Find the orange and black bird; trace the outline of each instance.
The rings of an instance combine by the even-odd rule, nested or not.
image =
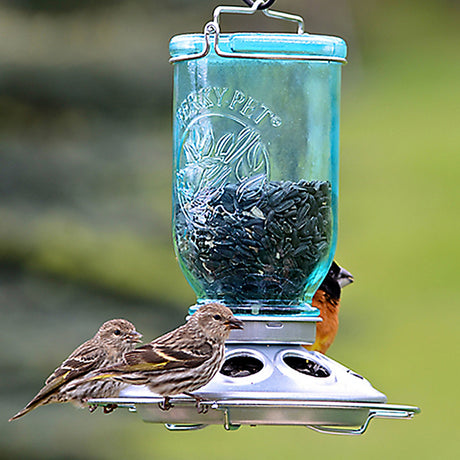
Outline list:
[[[325,354],[333,342],[338,331],[339,321],[338,317],[339,313],[341,293],[341,289],[354,281],[353,276],[346,270],[333,261],[333,262],[325,278],[312,299],[312,306],[319,309],[322,321],[318,322],[316,328],[316,338],[314,344],[305,346],[305,348],[311,351],[317,351]]]

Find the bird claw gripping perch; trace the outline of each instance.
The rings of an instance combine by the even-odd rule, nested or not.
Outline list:
[[[114,411],[118,406],[117,404],[109,404],[103,407],[103,412],[104,414],[108,414]]]
[[[158,406],[161,410],[166,411],[170,410],[173,406],[174,407],[170,402],[170,398],[169,397],[165,397],[163,401],[163,402],[158,403]]]
[[[194,393],[185,392],[184,394],[194,399],[195,399],[196,403],[197,412],[200,414],[205,414],[208,412],[209,408],[210,407],[206,404],[203,404],[203,399],[200,397],[193,394]]]
[[[92,413],[98,408],[98,405],[96,404],[90,404],[88,407],[89,412]]]
[[[197,401],[196,405],[197,411],[200,414],[205,414],[208,412],[209,408],[210,407],[206,404],[202,404],[202,402],[201,401]]]

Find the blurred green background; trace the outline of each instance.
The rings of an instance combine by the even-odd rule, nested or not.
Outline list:
[[[132,320],[148,340],[181,323],[194,297],[175,262],[170,233],[171,143],[171,67],[168,63],[168,41],[173,34],[201,31],[218,2],[207,0],[2,0],[0,12],[0,459],[89,459],[154,458],[163,459],[396,458],[454,458],[458,451],[458,322],[459,195],[458,190],[460,130],[459,2],[452,0],[277,0],[275,8],[304,15],[309,32],[343,36],[349,44],[349,63],[344,69],[341,134],[341,183],[338,261],[355,275],[356,283],[346,289],[342,304],[341,328],[329,356],[367,377],[391,402],[419,405],[423,412],[412,421],[374,420],[365,436],[354,438],[321,435],[300,427],[244,427],[228,434],[221,426],[190,433],[171,433],[121,409],[110,416],[78,410],[67,404],[43,407],[11,425],[6,421],[38,391],[47,375],[80,343],[93,335],[103,321],[120,316]],[[224,19],[224,30],[286,30],[286,26],[259,16]]]

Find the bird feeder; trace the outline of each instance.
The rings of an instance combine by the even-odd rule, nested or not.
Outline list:
[[[183,273],[197,295],[197,305],[190,309],[190,315],[199,305],[214,301],[225,303],[245,324],[245,329],[232,331],[221,371],[210,383],[197,392],[208,409],[198,414],[193,399],[186,396],[170,398],[174,407],[166,413],[157,407],[162,398],[143,387],[129,387],[116,399],[90,401],[102,404],[115,403],[139,412],[145,421],[165,423],[170,430],[196,429],[212,424],[223,424],[227,430],[243,425],[302,425],[327,433],[362,434],[373,417],[409,419],[420,410],[415,407],[386,404],[386,396],[372,387],[366,379],[322,354],[308,351],[302,346],[314,343],[319,311],[311,306],[312,297],[328,271],[334,256],[337,238],[339,119],[341,69],[346,60],[346,43],[339,37],[305,34],[302,17],[266,9],[273,1],[247,1],[250,7],[217,7],[203,34],[176,35],[170,42],[171,61],[174,65],[173,148],[173,235],[176,254]],[[221,14],[255,14],[259,9],[268,17],[293,22],[297,27],[297,33],[222,33],[220,29]]]

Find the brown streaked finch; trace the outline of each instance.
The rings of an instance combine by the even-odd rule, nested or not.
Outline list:
[[[102,381],[86,382],[81,379],[90,372],[102,367],[114,365],[121,362],[124,353],[133,350],[140,341],[142,336],[129,321],[122,319],[114,319],[104,323],[99,329],[95,336],[78,347],[47,379],[44,386],[26,406],[8,421],[14,420],[26,414],[37,407],[51,403],[60,403],[71,402],[78,406],[83,407],[88,399],[99,397],[117,396],[123,385],[121,382],[106,382]]]
[[[192,393],[208,383],[219,370],[223,362],[225,349],[224,344],[229,336],[231,329],[243,329],[243,322],[234,317],[230,309],[218,303],[210,303],[200,307],[188,320],[185,324],[153,341],[125,354],[123,359],[126,363],[97,371],[88,376],[88,380],[98,380],[113,379],[135,385],[148,385],[150,390],[164,397],[164,402],[159,407],[165,410],[170,409],[169,397],[179,394],[185,394],[196,399],[198,412],[203,412],[200,398]]]

